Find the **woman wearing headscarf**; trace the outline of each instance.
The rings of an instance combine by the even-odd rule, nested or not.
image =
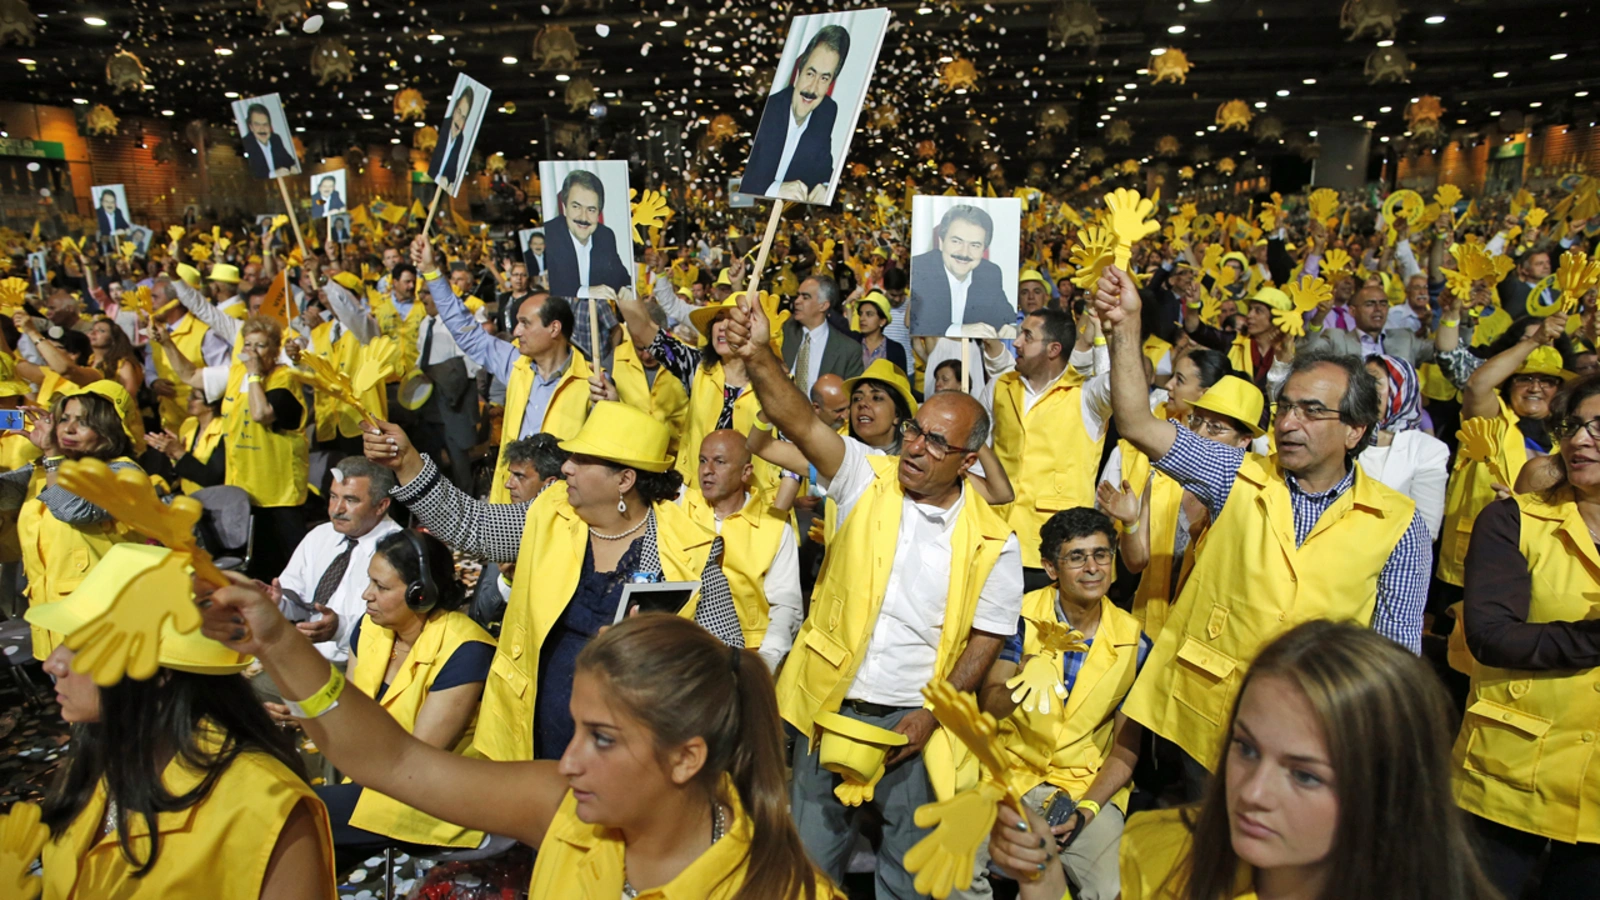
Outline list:
[[[1431,538],[1437,539],[1444,515],[1446,489],[1449,477],[1449,449],[1441,440],[1419,429],[1422,413],[1419,374],[1410,362],[1398,357],[1374,354],[1366,358],[1366,367],[1377,382],[1381,417],[1373,442],[1357,457],[1364,471],[1380,482],[1412,498]]]

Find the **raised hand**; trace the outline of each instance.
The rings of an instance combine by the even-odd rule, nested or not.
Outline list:
[[[1132,277],[1119,267],[1112,265],[1103,271],[1095,289],[1094,304],[1103,327],[1109,332],[1126,321],[1138,323],[1141,304],[1136,285]]]
[[[1132,246],[1145,237],[1159,230],[1160,224],[1149,217],[1153,209],[1153,202],[1147,198],[1142,198],[1138,192],[1124,188],[1120,188],[1105,197],[1105,202],[1111,213],[1111,229],[1118,238],[1115,263],[1118,268],[1126,268],[1131,258]]]
[[[1138,492],[1133,491],[1128,480],[1122,480],[1120,490],[1110,482],[1104,481],[1099,482],[1096,489],[1098,504],[1109,515],[1125,524],[1132,524],[1139,520],[1142,510],[1141,498]]]

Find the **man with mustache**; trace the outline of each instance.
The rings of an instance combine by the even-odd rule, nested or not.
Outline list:
[[[313,197],[312,212],[313,218],[320,218],[345,209],[345,204],[337,189],[339,181],[332,175],[324,175],[320,179]]]
[[[452,108],[451,117],[447,127],[447,135],[437,143],[427,173],[440,187],[448,191],[459,181],[467,153],[467,137],[465,131],[470,118],[475,96],[472,87],[465,87],[457,98]]]
[[[787,87],[769,96],[756,132],[740,190],[744,194],[818,204],[825,199],[834,174],[833,133],[839,107],[830,94],[850,49],[850,33],[840,25],[827,25],[807,43]]]
[[[103,189],[100,193],[100,206],[97,211],[98,233],[103,236],[108,236],[118,232],[128,231],[130,226],[122,210],[118,204],[116,191],[109,189]]]
[[[299,163],[293,152],[273,130],[271,116],[266,105],[260,102],[249,104],[246,116],[246,127],[247,133],[244,137],[244,151],[252,176],[259,178],[280,177],[292,174],[299,170]]]
[[[910,325],[912,334],[922,336],[941,335],[960,336],[962,324],[985,323],[997,328],[1016,323],[1016,309],[1007,298],[1000,266],[984,258],[993,236],[993,221],[987,212],[975,206],[960,204],[948,209],[935,230],[935,248],[912,258]]]
[[[592,297],[591,288],[603,286],[616,290],[632,285],[632,274],[619,257],[615,232],[599,222],[605,203],[605,186],[596,174],[585,170],[575,170],[567,174],[557,197],[560,214],[545,223],[545,261],[548,266],[548,285],[550,293],[563,297]]]

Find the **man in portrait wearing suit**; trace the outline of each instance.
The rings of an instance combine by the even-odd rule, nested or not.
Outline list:
[[[566,297],[590,297],[589,287],[602,285],[618,290],[632,284],[632,274],[620,259],[615,232],[599,222],[605,201],[605,188],[599,177],[592,172],[575,169],[566,176],[557,198],[561,214],[544,225],[546,243],[544,260],[548,270],[548,288],[551,294]]]
[[[993,236],[993,222],[988,213],[977,207],[963,204],[950,207],[935,230],[936,247],[912,259],[910,327],[913,335],[941,335],[968,323],[987,323],[997,327],[1014,323],[1016,312],[1005,296],[1001,267],[983,257]]]
[[[546,271],[545,254],[546,240],[542,230],[534,230],[528,237],[523,257],[523,261],[527,268],[528,278],[535,278]]]
[[[344,202],[337,190],[337,179],[331,175],[325,175],[319,180],[317,190],[313,197],[312,214],[314,218],[321,218],[335,212],[343,211],[346,207]]]
[[[291,174],[298,165],[297,158],[273,130],[270,113],[263,103],[252,103],[247,110],[246,123],[248,134],[244,141],[245,156],[252,175],[258,178],[278,177]]]
[[[802,52],[789,86],[769,96],[755,135],[747,167],[740,186],[740,193],[804,202],[820,202],[825,198],[834,173],[832,139],[839,106],[830,94],[848,53],[851,37],[844,27],[830,24],[819,31]]]
[[[783,324],[783,361],[796,385],[806,396],[821,376],[831,373],[847,380],[864,372],[861,344],[829,321],[829,312],[842,308],[842,296],[837,282],[829,275],[816,275],[801,281],[794,301],[792,317]]]
[[[98,230],[99,235],[107,235],[130,230],[130,225],[117,203],[117,196],[115,191],[107,189],[101,192],[99,209],[97,210]]]
[[[475,96],[472,87],[466,87],[458,97],[453,107],[446,137],[437,143],[427,173],[436,183],[447,189],[459,181],[466,156],[464,145],[467,137],[465,131],[470,118]]]

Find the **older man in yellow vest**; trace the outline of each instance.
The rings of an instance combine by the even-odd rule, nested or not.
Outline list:
[[[1320,618],[1358,621],[1418,653],[1431,554],[1427,530],[1410,499],[1366,476],[1354,462],[1379,418],[1376,386],[1359,359],[1315,351],[1299,354],[1277,400],[1275,419],[1276,456],[1264,457],[1207,440],[1151,415],[1142,365],[1138,291],[1131,276],[1113,266],[1099,281],[1094,304],[1110,336],[1112,397],[1119,432],[1157,468],[1179,481],[1208,507],[1214,523],[1196,554],[1194,568],[1172,607],[1150,660],[1128,697],[1126,713],[1188,754],[1191,791],[1205,780],[1197,766],[1213,769],[1226,741],[1225,731],[1245,670],[1266,643],[1303,621]]]
[[[878,898],[919,897],[903,864],[904,854],[928,832],[913,821],[916,808],[956,789],[956,755],[920,696],[922,686],[941,678],[963,691],[975,691],[1015,627],[1021,607],[1021,561],[1016,537],[1003,519],[962,483],[988,433],[988,415],[973,398],[959,393],[936,394],[906,424],[901,456],[869,456],[865,444],[841,435],[820,420],[770,348],[770,325],[759,304],[742,301],[728,325],[728,344],[745,365],[766,416],[805,454],[838,505],[841,527],[829,544],[808,615],[778,681],[780,715],[800,733],[793,760],[792,812],[811,857],[835,881],[842,880],[851,843],[852,804],[875,803],[884,821],[876,878]],[[857,731],[865,725],[904,737],[869,790],[855,792],[819,763],[819,729],[828,722]]]

